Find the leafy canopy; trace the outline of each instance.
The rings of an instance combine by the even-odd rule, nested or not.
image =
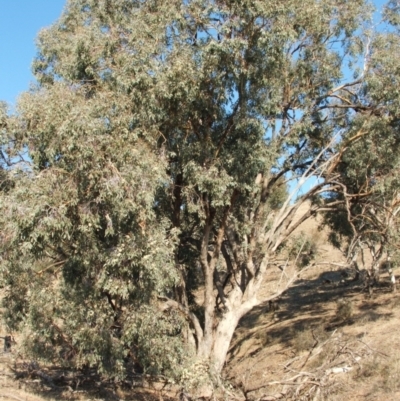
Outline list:
[[[390,40],[384,58],[378,51],[381,42],[390,38],[397,47],[398,33],[377,35],[372,48],[364,45],[369,43],[368,30],[363,30],[363,21],[368,20],[372,8],[362,0],[313,0],[276,2],[260,0],[223,1],[134,0],[69,0],[58,22],[38,34],[38,54],[32,66],[38,84],[19,98],[17,116],[0,118],[5,154],[15,159],[18,152],[28,151],[28,167],[7,169],[12,190],[1,190],[2,249],[1,276],[6,289],[6,321],[11,328],[25,330],[27,350],[37,356],[72,366],[94,367],[103,372],[122,374],[128,365],[151,372],[175,375],[192,350],[200,357],[217,360],[216,371],[222,368],[232,334],[240,318],[260,301],[256,295],[280,246],[299,224],[292,219],[300,204],[329,188],[333,191],[339,167],[347,163],[350,175],[357,171],[356,158],[343,158],[358,129],[387,136],[379,127],[391,111],[378,115],[375,130],[365,129],[365,124],[374,125],[374,110],[397,104],[392,92],[382,92],[382,88],[395,86],[390,77],[398,75],[396,60],[390,57]],[[322,179],[296,202],[287,199],[286,179],[316,175]],[[346,81],[342,73],[349,60],[354,70],[367,59],[371,59],[364,74]],[[395,128],[387,134],[388,146],[394,143]],[[317,202],[303,220],[324,206]],[[380,74],[381,64],[392,71],[392,75]],[[387,10],[395,22],[395,4]],[[359,111],[371,111],[369,115],[359,119]],[[362,135],[359,146],[368,135]]]

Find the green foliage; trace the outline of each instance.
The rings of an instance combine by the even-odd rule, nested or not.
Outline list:
[[[362,22],[369,19],[370,7],[361,0],[267,2],[263,0],[221,1],[197,1],[69,0],[60,20],[37,36],[38,54],[32,66],[38,85],[20,97],[16,116],[0,115],[3,148],[10,157],[26,151],[25,167],[0,171],[13,179],[11,185],[0,193],[1,252],[0,273],[5,292],[6,324],[25,333],[26,351],[36,357],[74,367],[94,367],[104,374],[121,376],[135,364],[148,373],[185,377],[184,365],[194,353],[203,362],[218,353],[213,336],[221,335],[229,343],[231,335],[216,329],[233,310],[237,311],[237,321],[255,302],[269,259],[292,232],[292,220],[297,206],[324,190],[343,197],[335,191],[337,174],[346,172],[348,181],[365,186],[389,166],[378,164],[383,156],[387,164],[396,159],[398,101],[397,60],[388,56],[398,48],[397,34],[376,34],[369,60],[373,72],[342,87],[344,59],[358,65],[365,50]],[[317,175],[326,182],[317,185],[293,205],[287,198],[287,179],[295,179]],[[315,252],[312,242],[296,239],[292,254],[300,254],[298,261],[303,266]],[[351,140],[360,128],[369,133],[359,141]],[[384,185],[398,186],[395,178]],[[367,155],[375,145],[380,152]],[[381,68],[389,75],[378,74]]]
[[[272,210],[276,210],[280,209],[288,197],[288,190],[287,185],[283,177],[282,177],[277,180],[276,186],[274,188],[273,192],[269,195],[268,200],[269,205]]]
[[[182,374],[182,370],[189,361],[190,354],[190,350],[182,346],[182,336],[187,329],[187,325],[181,314],[173,310],[166,314],[159,311],[155,308],[144,306],[137,315],[128,318],[124,335],[124,342],[134,347],[134,351],[136,360],[140,365],[144,367],[145,372],[149,374],[158,374],[162,373],[168,377],[172,378],[179,379]]]
[[[290,242],[287,246],[288,255],[291,260],[295,261],[296,265],[300,268],[304,267],[310,264],[315,258],[318,250],[315,241],[307,236],[304,232],[300,232],[302,233],[292,237]]]
[[[395,2],[389,1],[384,10],[384,19],[391,25],[386,33],[369,31],[366,38],[370,51],[365,69],[361,87],[356,96],[349,94],[348,100],[357,105],[355,109],[357,113],[353,116],[344,137],[346,148],[336,166],[337,182],[340,186],[336,191],[332,191],[327,199],[327,205],[335,204],[333,213],[326,215],[326,222],[332,229],[331,239],[337,246],[340,239],[346,239],[351,252],[356,244],[373,244],[381,252],[388,251],[395,257],[398,252],[398,203],[400,183],[398,174],[400,163],[398,148],[400,144],[398,132],[399,122],[400,100],[398,91],[400,66],[398,58],[394,56],[400,49],[400,38],[398,30],[399,9]]]

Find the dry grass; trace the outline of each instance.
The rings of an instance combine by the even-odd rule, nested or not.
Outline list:
[[[372,384],[372,393],[378,394],[383,393],[387,395],[396,394],[400,389],[400,354],[396,353],[395,355],[385,357],[381,355],[374,355],[362,363],[357,371],[353,376],[355,381],[362,383],[368,382]]]
[[[293,345],[294,349],[298,352],[305,351],[311,349],[316,343],[316,341],[313,336],[311,330],[300,330],[295,333],[293,340]]]

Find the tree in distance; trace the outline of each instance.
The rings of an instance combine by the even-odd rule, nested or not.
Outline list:
[[[261,285],[270,278],[277,252],[303,220],[322,210],[332,210],[343,201],[338,178],[348,150],[384,134],[387,147],[396,143],[397,99],[391,97],[398,81],[399,61],[388,47],[374,64],[369,62],[384,38],[390,38],[393,48],[399,49],[399,36],[394,28],[388,33],[376,33],[367,23],[373,8],[362,0],[288,1],[243,0],[199,1],[70,0],[58,22],[38,34],[38,54],[32,67],[38,84],[19,98],[17,114],[5,116],[1,127],[4,156],[14,161],[20,152],[27,152],[22,169],[14,166],[3,169],[13,185],[1,192],[1,280],[7,291],[4,303],[8,327],[25,333],[26,352],[37,357],[74,367],[93,367],[106,374],[123,376],[129,367],[175,378],[187,378],[186,361],[195,359],[206,373],[218,378],[223,368],[234,332],[240,319],[258,305],[282,294],[297,277],[297,269],[267,300],[259,296]],[[388,92],[386,96],[374,96],[374,88],[384,82]],[[305,201],[312,201],[311,208],[295,219],[295,214]],[[334,197],[327,206],[323,193]],[[396,23],[393,7],[390,22]],[[384,128],[370,129],[375,122]]]
[[[357,99],[354,93],[348,92],[345,98],[349,106],[355,100],[369,106],[363,110],[357,108],[353,124],[359,127],[357,139],[348,144],[335,167],[337,187],[327,194],[325,206],[333,205],[334,212],[325,214],[325,222],[332,228],[331,237],[333,244],[343,249],[350,266],[355,267],[358,273],[357,255],[369,250],[371,263],[365,266],[365,257],[360,258],[368,273],[367,278],[370,283],[379,280],[379,271],[382,266],[388,267],[393,284],[395,279],[390,267],[399,260],[399,235],[400,190],[399,173],[400,160],[398,149],[400,144],[399,129],[399,95],[396,88],[399,84],[399,64],[392,55],[399,50],[398,6],[396,2],[390,2],[384,12],[386,20],[394,23],[389,34],[376,33],[369,38],[368,45],[370,46],[364,76],[362,91],[357,92]]]

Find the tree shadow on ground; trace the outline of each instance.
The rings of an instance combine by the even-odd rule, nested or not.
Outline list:
[[[20,383],[25,383],[27,391],[42,398],[52,400],[74,400],[91,399],[113,401],[118,401],[122,399],[136,401],[158,401],[162,399],[166,401],[171,401],[177,398],[169,396],[159,387],[158,391],[151,387],[151,383],[146,383],[145,381],[142,376],[132,377],[128,377],[123,381],[117,382],[113,380],[106,380],[93,372],[87,372],[71,371],[55,368],[46,369],[42,368],[35,371],[24,366],[16,366],[15,374]]]
[[[391,291],[390,283],[383,281],[375,288],[372,297],[368,294],[363,283],[346,276],[344,269],[330,272],[323,272],[315,279],[298,279],[279,299],[279,309],[270,312],[270,304],[266,302],[255,308],[239,321],[239,327],[246,333],[239,336],[233,341],[229,356],[233,357],[238,351],[244,342],[253,336],[260,336],[260,332],[264,330],[270,341],[278,341],[285,345],[292,345],[293,338],[297,333],[307,330],[324,330],[328,332],[338,328],[365,321],[376,321],[390,318],[393,314],[376,312],[378,308],[383,305],[376,298]],[[337,303],[350,301],[361,295],[365,296],[366,302],[353,311],[352,317],[344,319],[337,315]],[[290,321],[290,326],[282,324],[285,320]],[[265,324],[260,324],[261,319],[265,320]]]

